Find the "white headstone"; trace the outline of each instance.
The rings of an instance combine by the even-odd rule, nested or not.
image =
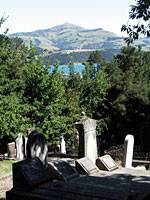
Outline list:
[[[79,122],[76,122],[76,126],[79,133],[79,151],[78,156],[79,158],[86,157],[90,158],[93,161],[94,165],[98,156],[97,148],[96,133],[96,120],[92,119],[89,118],[85,116],[85,112],[82,118],[81,118]]]
[[[24,138],[22,134],[20,133],[19,133],[16,139],[16,158],[20,160],[24,159]]]
[[[66,144],[63,136],[61,139],[60,149],[62,154],[66,154]]]
[[[28,139],[29,138],[25,137],[25,158],[27,156],[27,152],[26,147],[27,149],[27,143]]]
[[[122,166],[126,168],[132,168],[132,163],[133,153],[134,143],[134,139],[133,135],[127,135],[124,142],[124,148],[123,157],[123,161]]]

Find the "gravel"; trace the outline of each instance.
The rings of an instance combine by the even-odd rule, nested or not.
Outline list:
[[[6,192],[12,188],[13,186],[12,176],[11,175],[0,179],[0,199],[2,200],[6,199]]]

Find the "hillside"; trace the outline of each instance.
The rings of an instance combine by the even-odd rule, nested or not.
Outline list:
[[[8,36],[13,37],[18,37],[23,39],[28,46],[30,42],[31,39],[33,42],[34,46],[41,48],[45,48],[51,51],[64,50],[85,49],[99,49],[103,50],[107,49],[120,49],[125,45],[124,38],[105,30],[101,28],[88,30],[79,26],[68,23],[64,23],[66,24],[59,25],[48,29],[43,30],[39,30],[31,32],[23,32],[11,34]],[[143,48],[143,50],[150,50],[150,39],[141,39],[135,42],[135,46],[141,45]]]
[[[113,33],[106,31],[101,28],[89,30],[83,28],[79,26],[68,23],[65,23],[65,24],[57,26],[47,29],[43,30],[39,30],[31,32],[23,32],[11,34],[8,36],[13,37],[18,37],[22,38],[25,42],[25,43],[29,45],[30,41],[31,40],[32,40],[35,46],[38,47],[42,48],[46,48],[50,50],[55,50],[86,49],[96,49],[107,48],[109,47],[111,43],[111,47],[115,48],[116,44],[113,44],[115,39],[116,42],[118,36]],[[122,46],[123,40],[118,42],[117,47]]]

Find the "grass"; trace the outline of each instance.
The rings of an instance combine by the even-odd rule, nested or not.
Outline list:
[[[4,175],[11,172],[12,170],[12,163],[15,161],[9,160],[2,160],[4,161],[0,161],[0,176]]]

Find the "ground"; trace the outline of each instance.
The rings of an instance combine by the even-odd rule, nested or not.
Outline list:
[[[13,176],[9,176],[9,177],[1,179],[0,180],[0,200],[5,200],[6,196],[6,191],[10,190],[13,186],[12,177]]]

